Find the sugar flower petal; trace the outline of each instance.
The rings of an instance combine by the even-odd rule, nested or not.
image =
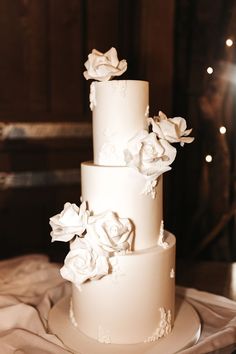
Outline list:
[[[170,143],[175,143],[179,142],[182,146],[185,143],[190,143],[195,139],[192,137],[186,137],[191,133],[192,129],[187,130],[187,126],[186,121],[185,119],[181,117],[167,118],[167,117],[164,113],[160,111],[158,116],[157,116],[153,118],[148,118],[148,123],[151,124],[153,132],[156,134],[159,139],[164,139],[168,141]]]
[[[79,208],[76,204],[72,204],[68,202],[64,205],[62,212],[50,218],[50,225],[52,229],[51,233],[52,241],[62,241],[66,242],[71,240],[75,235],[82,235],[86,228],[89,212],[86,208],[86,202],[83,202]]]
[[[99,254],[93,249],[85,237],[81,239],[77,238],[76,243],[74,243],[73,247],[67,255],[64,261],[64,264],[60,271],[63,278],[71,282],[80,289],[81,284],[90,279],[91,280],[98,279],[102,277],[108,273],[109,269],[108,261],[106,256]]]

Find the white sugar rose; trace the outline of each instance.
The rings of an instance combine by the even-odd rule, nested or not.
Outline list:
[[[86,280],[91,279],[91,280],[98,279],[108,274],[109,268],[108,262],[106,257],[100,254],[97,254],[88,241],[84,238],[78,238],[78,236],[74,242],[73,240],[73,245],[70,251],[67,255],[64,261],[64,265],[60,271],[63,278],[71,282],[80,289],[81,284],[85,282]]]
[[[176,156],[176,149],[168,143],[168,141],[162,139],[158,140],[155,133],[149,133],[146,131],[141,131],[139,134],[129,141],[127,148],[124,153],[127,166],[129,166],[137,169],[140,173],[144,175],[146,179],[146,184],[143,191],[144,194],[151,194],[152,197],[155,198],[156,192],[157,180],[160,175],[172,168],[170,166],[174,160]]]
[[[176,149],[172,146],[166,141],[161,139],[159,141],[156,137],[156,134],[152,133],[148,133],[147,131],[143,131],[129,141],[127,148],[125,151],[125,159],[128,166],[137,168],[139,172],[146,176],[153,176],[156,178],[160,176],[163,173],[171,169],[170,166],[174,160],[176,155]]]
[[[158,116],[153,118],[149,118],[148,120],[152,127],[153,132],[156,133],[159,139],[164,139],[171,143],[175,143],[179,141],[182,146],[186,143],[191,143],[194,139],[193,137],[189,137],[187,136],[191,133],[192,129],[190,129],[186,130],[187,126],[186,121],[185,119],[180,117],[168,118],[167,117],[164,113],[160,111]]]
[[[102,81],[107,81],[115,76],[119,76],[125,72],[127,68],[127,63],[125,59],[119,61],[117,56],[117,52],[115,48],[111,48],[110,50],[105,53],[100,52],[95,49],[93,49],[91,54],[88,55],[88,59],[85,63],[85,67],[88,70],[84,72],[84,76],[86,80],[91,79]]]
[[[89,241],[93,243],[93,247],[96,247],[96,245],[106,252],[110,253],[119,252],[124,252],[131,249],[132,245],[133,233],[133,226],[130,220],[125,218],[120,218],[113,212],[109,211],[95,216],[90,216],[87,230],[88,232]]]
[[[72,204],[68,202],[64,204],[64,208],[62,212],[50,218],[50,225],[52,228],[51,236],[53,241],[62,241],[66,242],[71,240],[75,235],[81,236],[84,232],[86,228],[89,212],[86,208],[86,202],[83,202],[79,208],[76,204]]]

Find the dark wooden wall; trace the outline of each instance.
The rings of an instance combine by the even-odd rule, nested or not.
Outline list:
[[[174,36],[174,0],[26,0],[0,0],[0,194],[0,214],[1,258],[29,252],[45,252],[51,254],[63,251],[64,244],[50,245],[48,218],[60,211],[66,201],[79,203],[80,191],[80,161],[92,159],[91,116],[88,107],[88,99],[89,83],[82,77],[83,65],[89,53],[93,47],[105,52],[112,46],[117,48],[120,59],[127,59],[129,68],[124,78],[143,79],[150,81],[150,97],[151,113],[157,113],[160,109],[170,115],[172,110],[172,95]]]

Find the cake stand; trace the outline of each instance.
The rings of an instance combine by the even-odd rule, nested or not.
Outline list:
[[[174,354],[195,344],[198,340],[200,336],[201,328],[200,320],[196,311],[190,304],[183,299],[178,297],[176,299],[176,310],[175,323],[172,332],[166,337],[161,338],[157,341],[149,343],[143,343],[123,345],[113,344],[103,344],[90,338],[81,332],[78,328],[74,327],[70,320],[69,316],[70,296],[68,296],[63,298],[51,309],[48,320],[49,330],[59,338],[69,350],[73,350],[73,353],[84,354],[164,354]]]

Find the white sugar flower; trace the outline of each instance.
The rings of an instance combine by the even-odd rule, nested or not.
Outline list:
[[[108,211],[94,216],[90,216],[87,229],[88,233],[89,242],[92,242],[94,248],[97,244],[102,250],[109,253],[118,252],[124,252],[131,249],[132,245],[133,231],[133,226],[130,220],[125,218],[119,218],[113,211]]]
[[[93,49],[91,54],[88,55],[88,59],[85,63],[85,67],[88,70],[84,72],[84,76],[86,80],[91,79],[102,81],[107,81],[115,76],[119,76],[125,72],[127,68],[127,63],[125,59],[119,61],[117,56],[117,52],[115,48],[112,48],[105,53],[101,53],[95,49]]]
[[[132,139],[129,142],[126,150],[125,151],[125,159],[128,166],[137,168],[139,172],[146,176],[153,176],[156,178],[160,176],[163,173],[171,169],[170,166],[174,160],[176,155],[176,149],[172,146],[165,140],[162,139],[158,140],[155,133],[148,133],[146,130],[142,131]]]
[[[67,255],[64,261],[64,265],[60,271],[63,278],[71,282],[80,289],[80,285],[87,280],[92,279],[90,280],[98,279],[108,274],[109,268],[108,262],[107,258],[103,255],[99,254],[92,248],[90,244],[86,238],[78,238],[78,237],[74,240],[70,251]]]
[[[186,143],[191,143],[194,139],[193,137],[189,137],[187,136],[191,133],[192,129],[190,129],[186,130],[187,126],[186,121],[185,119],[181,117],[167,118],[167,117],[164,113],[160,111],[158,116],[157,116],[153,118],[148,118],[148,122],[152,125],[152,129],[154,133],[156,133],[159,139],[164,139],[171,143],[175,143],[179,141],[182,146]]]
[[[66,242],[71,240],[75,235],[81,236],[84,232],[86,228],[89,212],[86,208],[86,202],[83,202],[79,208],[76,204],[72,204],[68,202],[64,204],[64,208],[62,212],[50,218],[50,225],[52,228],[51,236],[53,241],[62,241]]]
[[[161,175],[172,168],[170,166],[174,160],[176,156],[176,149],[167,141],[162,139],[158,140],[155,133],[148,133],[146,130],[142,131],[132,139],[129,142],[127,148],[124,153],[127,166],[129,166],[137,169],[140,173],[144,175],[146,180],[146,184],[143,193],[146,194],[151,194],[154,199],[155,196],[155,191],[157,184],[157,178]]]

